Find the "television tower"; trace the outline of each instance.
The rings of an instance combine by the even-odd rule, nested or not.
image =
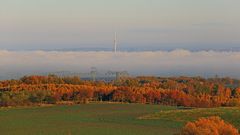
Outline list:
[[[114,50],[113,50],[115,54],[117,51],[117,33],[115,32],[114,45]]]

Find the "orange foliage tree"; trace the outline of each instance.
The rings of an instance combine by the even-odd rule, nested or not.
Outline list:
[[[228,123],[224,122],[220,117],[212,116],[213,117],[205,118],[201,118],[198,120],[194,122],[188,122],[182,130],[181,133],[181,135],[239,135],[239,133],[237,129],[235,127]]]
[[[78,76],[66,77],[61,77],[54,75],[42,76],[38,76],[25,76],[18,80],[10,80],[0,81],[0,106],[17,105],[36,103],[49,103],[74,102],[78,103],[92,101],[105,101],[118,102],[139,103],[156,104],[191,107],[207,107],[230,106],[240,106],[240,80],[234,80],[227,78],[214,78],[206,79],[199,77],[173,77],[169,78],[153,77],[137,77],[122,79],[116,82],[117,81],[108,82],[100,81],[92,82],[94,81],[81,80]],[[23,93],[24,97],[23,97],[18,93]]]

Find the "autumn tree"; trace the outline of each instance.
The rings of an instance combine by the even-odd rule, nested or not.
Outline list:
[[[239,133],[237,129],[233,126],[230,124],[225,122],[219,117],[212,116],[214,117],[205,118],[201,118],[198,120],[194,122],[188,122],[182,130],[180,134],[181,135],[239,135]]]

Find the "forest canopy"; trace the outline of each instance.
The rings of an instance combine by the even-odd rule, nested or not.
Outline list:
[[[118,80],[114,80],[110,82],[100,81],[91,81],[83,80],[76,76],[70,77],[60,77],[55,75],[41,76],[34,76],[25,76],[17,80],[8,80],[0,81],[0,106],[7,106],[29,105],[38,104],[46,104],[73,103],[71,104],[105,101],[116,102],[131,103],[154,104],[191,107],[207,107],[230,106],[236,106],[240,105],[240,80],[229,78],[207,78],[209,79],[198,77],[150,77],[144,76],[123,78]]]

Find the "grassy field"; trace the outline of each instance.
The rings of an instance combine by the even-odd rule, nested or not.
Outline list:
[[[235,125],[240,130],[240,108],[225,108],[203,109],[187,109],[174,107],[154,105],[130,104],[87,104],[85,105],[61,106],[38,107],[24,108],[0,109],[0,134],[3,135],[166,135],[176,134],[186,122],[195,120],[200,117],[219,115],[225,120]]]

